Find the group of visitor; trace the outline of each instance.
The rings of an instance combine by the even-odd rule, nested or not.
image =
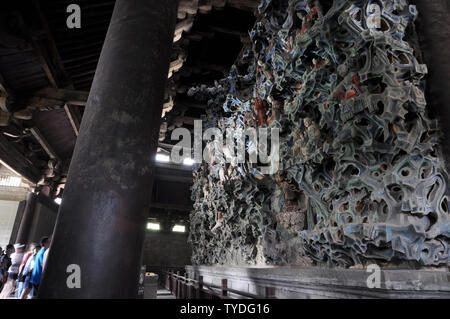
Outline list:
[[[27,247],[23,244],[7,245],[4,252],[0,247],[0,299],[14,298],[21,299],[27,299],[36,298],[43,271],[49,251],[50,240],[47,236],[41,239],[40,245],[33,243]]]

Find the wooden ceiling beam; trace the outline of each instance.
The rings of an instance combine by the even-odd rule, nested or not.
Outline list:
[[[33,1],[35,11],[40,22],[41,30],[37,30],[34,32],[29,32],[33,45],[35,48],[45,72],[52,86],[56,88],[61,87],[72,87],[71,82],[65,70],[53,37],[38,0]]]
[[[87,56],[89,54],[94,54],[98,56],[99,57],[104,41],[102,40],[103,41],[85,43],[76,47],[75,49],[72,45],[72,47],[62,47],[61,46],[60,51],[64,56],[65,60],[63,60],[64,63],[73,61],[71,59]]]
[[[66,104],[64,107],[67,116],[76,136],[80,135],[79,134],[80,125],[81,121],[81,113],[78,107],[76,106]]]
[[[37,108],[43,110],[50,108],[63,108],[66,104],[78,106],[84,106],[86,105],[89,93],[84,91],[71,90],[50,88],[46,88],[38,91],[26,102],[29,106]]]
[[[48,79],[50,84],[55,88],[59,87],[58,86],[56,78],[53,71],[50,66],[48,62],[48,58],[44,51],[40,42],[40,40],[33,36],[31,36],[32,40],[31,40],[36,53],[37,53],[39,60],[44,71]]]
[[[40,178],[40,174],[31,161],[17,149],[15,145],[11,142],[4,136],[0,133],[0,160],[7,166],[15,172],[34,184],[38,182]]]
[[[60,159],[52,147],[41,133],[37,127],[34,127],[30,129],[30,131],[35,138],[49,156],[52,160],[53,159],[60,161]]]

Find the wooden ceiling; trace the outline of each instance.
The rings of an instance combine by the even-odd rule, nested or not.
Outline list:
[[[87,99],[114,6],[115,0],[40,0],[19,0],[3,2],[0,14],[0,158],[31,182],[46,188],[52,195],[64,184]],[[161,148],[170,143],[166,130],[180,125],[192,129],[192,121],[204,114],[206,106],[191,100],[186,93],[190,87],[203,84],[208,85],[225,76],[240,52],[244,43],[248,41],[248,30],[254,25],[254,16],[259,0],[180,0],[179,9],[166,91],[162,123]],[[66,25],[66,8],[72,2],[81,6],[81,29],[68,29]]]

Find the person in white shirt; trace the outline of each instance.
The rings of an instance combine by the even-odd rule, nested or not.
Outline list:
[[[15,286],[15,281],[17,280],[19,272],[19,268],[22,262],[24,251],[25,245],[21,244],[15,244],[14,246],[15,252],[11,256],[11,265],[8,270],[8,280],[2,290],[0,294],[0,299],[4,299],[8,298],[13,291]]]

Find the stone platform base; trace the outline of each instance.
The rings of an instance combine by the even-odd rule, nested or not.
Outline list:
[[[189,277],[198,280],[199,276],[203,276],[203,283],[221,286],[222,279],[227,279],[228,288],[249,294],[256,295],[264,299],[268,290],[274,298],[310,299],[325,298],[439,298],[450,298],[450,273],[449,269],[429,270],[390,270],[382,269],[379,273],[380,277],[379,286],[374,288],[368,287],[368,277],[372,276],[369,280],[370,284],[376,284],[374,271],[369,272],[364,269],[339,269],[284,267],[235,267],[213,266],[186,266],[186,271]],[[229,294],[233,298],[239,298],[238,294]]]

